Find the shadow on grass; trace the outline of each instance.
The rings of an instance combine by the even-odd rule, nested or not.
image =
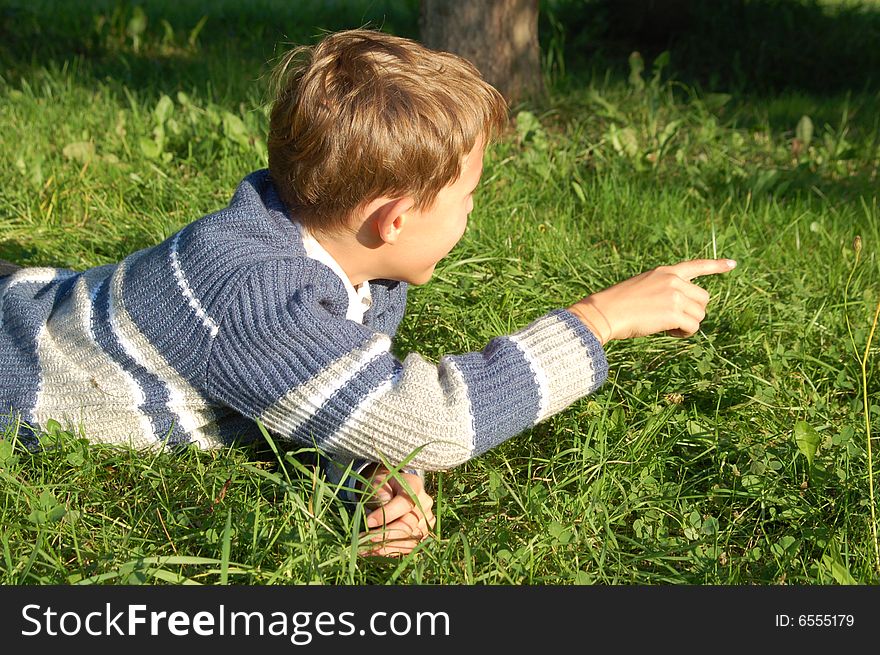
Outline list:
[[[20,78],[31,78],[36,70],[74,66],[87,78],[124,85],[128,89],[151,97],[207,86],[216,101],[230,97],[236,101],[268,69],[267,62],[281,54],[288,44],[313,42],[324,32],[365,26],[378,27],[403,36],[417,36],[418,1],[360,0],[327,3],[318,0],[241,2],[220,0],[210,3],[185,3],[168,0],[152,0],[137,4],[115,0],[97,0],[91,3],[70,3],[54,0],[0,1],[0,73],[9,83],[16,84]]]
[[[545,52],[562,48],[568,70],[576,75],[585,68],[612,68],[625,76],[627,56],[636,49],[649,61],[665,49],[671,52],[671,69],[682,82],[709,90],[733,91],[739,95],[772,95],[786,90],[824,96],[880,90],[880,4],[805,0],[550,0],[542,2],[541,41]],[[318,0],[192,3],[152,0],[137,4],[115,0],[98,0],[87,4],[45,0],[1,0],[0,5],[0,64],[9,82],[33,69],[83,57],[96,79],[114,78],[133,88],[164,92],[209,81],[222,93],[227,83],[221,73],[258,68],[273,57],[276,44],[313,41],[321,32],[369,25],[418,39],[418,0],[343,0],[325,3]]]
[[[27,266],[36,253],[33,250],[15,240],[0,240],[0,259],[21,266]]]
[[[752,163],[743,174],[734,174],[726,170],[711,170],[686,174],[679,168],[667,168],[656,171],[630,171],[626,176],[628,185],[646,198],[652,198],[663,191],[679,190],[684,195],[696,191],[710,209],[719,210],[732,204],[736,206],[753,206],[763,202],[782,205],[795,204],[801,207],[814,207],[819,211],[841,210],[860,219],[869,220],[866,212],[877,205],[880,168],[876,153],[871,161],[855,158],[819,165],[809,161],[778,163]]]
[[[877,196],[878,172],[876,163],[841,160],[837,166],[821,168],[806,162],[785,166],[757,169],[745,178],[725,179],[720,176],[710,177],[708,181],[708,198],[714,205],[720,205],[730,199],[752,202],[762,200],[785,202],[790,200],[812,198],[817,202],[836,207],[847,205],[858,208],[863,201],[870,206]]]
[[[566,29],[564,38],[566,59],[574,66],[587,66],[601,60],[620,71],[626,71],[626,57],[636,49],[649,61],[667,49],[671,54],[671,66],[677,77],[686,83],[710,90],[732,91],[739,95],[773,95],[786,90],[823,96],[880,90],[880,4],[866,0],[859,3],[810,0],[601,0],[559,0],[549,3],[548,13]],[[554,32],[551,22],[545,18],[542,36],[547,44]]]

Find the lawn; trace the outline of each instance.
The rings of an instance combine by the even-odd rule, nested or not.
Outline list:
[[[609,344],[609,381],[592,396],[457,470],[427,475],[438,518],[435,535],[403,560],[367,559],[356,555],[362,511],[344,504],[292,445],[272,441],[226,451],[144,454],[86,443],[89,425],[74,433],[49,425],[46,451],[31,455],[7,434],[0,442],[0,583],[465,584],[877,584],[880,580],[876,481],[880,411],[876,323],[880,297],[880,185],[880,54],[880,8],[876,2],[721,2],[711,16],[696,15],[672,43],[633,28],[629,34],[596,1],[543,2],[541,19],[546,98],[512,108],[510,131],[490,149],[469,230],[427,285],[414,289],[395,349],[431,357],[482,348],[488,340],[647,268],[695,257],[730,257],[740,264],[731,274],[699,281],[714,297],[700,333],[686,340],[659,336]],[[417,36],[417,1],[115,2],[76,3],[2,0],[0,4],[0,257],[26,265],[80,268],[109,263],[162,240],[193,219],[224,206],[243,175],[266,164],[266,79],[272,60],[291,44],[311,41],[322,31],[370,24],[404,36]],[[752,26],[761,48],[735,38],[744,21]],[[815,36],[808,49],[792,35]]]

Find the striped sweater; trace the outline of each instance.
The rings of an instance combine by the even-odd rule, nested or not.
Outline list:
[[[255,437],[257,419],[277,438],[316,447],[338,458],[399,462],[411,456],[409,466],[430,470],[448,469],[484,452],[598,388],[608,373],[602,346],[582,323],[566,310],[555,310],[514,334],[493,339],[482,351],[443,357],[437,365],[413,353],[400,362],[389,349],[406,306],[406,284],[397,281],[371,280],[372,304],[361,324],[345,319],[348,300],[342,282],[327,266],[306,256],[299,227],[278,196],[265,170],[245,177],[226,208],[191,223],[159,245],[132,254],[119,264],[78,271],[30,267],[0,279],[0,430],[14,421],[21,441],[34,448],[49,419],[83,430],[89,440],[151,447],[192,443],[208,449]]]

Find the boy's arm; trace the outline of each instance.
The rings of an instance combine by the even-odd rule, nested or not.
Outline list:
[[[616,286],[566,310],[554,310],[514,334],[493,339],[482,351],[444,357],[435,365],[414,354],[401,363],[390,353],[390,337],[330,314],[318,286],[299,283],[292,289],[285,282],[300,279],[287,261],[273,261],[252,269],[249,278],[230,304],[213,347],[206,385],[210,398],[263,423],[275,434],[338,454],[432,470],[451,468],[480,454],[558,411],[597,388],[608,374],[601,341],[664,330],[692,331],[701,317],[687,276],[720,272],[700,267],[664,267]],[[609,322],[606,330],[594,324],[601,317]],[[679,302],[683,294],[690,302]]]

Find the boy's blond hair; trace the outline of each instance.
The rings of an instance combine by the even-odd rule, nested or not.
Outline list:
[[[430,50],[413,41],[372,30],[353,30],[329,34],[314,47],[297,47],[282,58],[274,72],[275,99],[271,112],[268,144],[269,172],[282,198],[294,211],[298,220],[311,230],[331,234],[347,227],[355,210],[376,198],[413,196],[418,209],[430,207],[441,189],[459,178],[463,159],[481,137],[488,141],[502,130],[507,120],[507,105],[499,92],[483,80],[476,68],[466,60],[449,53]]]

